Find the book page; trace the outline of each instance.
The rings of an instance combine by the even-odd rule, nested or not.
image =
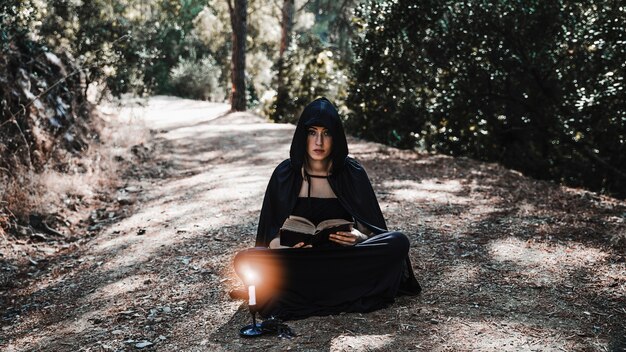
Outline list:
[[[312,236],[315,232],[315,226],[308,219],[301,217],[295,216],[291,216],[286,219],[281,229],[295,232],[311,234]]]
[[[336,226],[347,225],[352,225],[354,224],[350,221],[343,219],[329,219],[323,221],[319,223],[315,229],[315,233],[317,233],[327,228],[338,227]]]
[[[313,223],[307,219],[302,217],[292,215],[286,219],[281,229],[294,232],[303,233],[314,235],[320,232],[325,229],[336,227],[343,225],[353,225],[353,222],[343,219],[330,219],[320,222],[317,227]]]

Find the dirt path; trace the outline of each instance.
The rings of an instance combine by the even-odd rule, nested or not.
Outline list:
[[[405,232],[412,242],[411,258],[425,292],[417,297],[400,297],[392,307],[372,313],[310,318],[288,323],[300,336],[288,341],[269,336],[253,340],[240,339],[236,331],[248,321],[245,304],[229,299],[227,292],[238,284],[230,265],[235,252],[252,245],[263,194],[273,167],[286,157],[294,126],[268,123],[250,113],[226,114],[228,106],[156,96],[146,108],[127,108],[120,114],[134,123],[143,123],[153,131],[151,141],[138,151],[144,163],[133,167],[121,192],[134,204],[127,216],[108,222],[99,235],[81,247],[56,256],[24,286],[8,291],[10,306],[3,307],[0,349],[8,351],[130,351],[139,349],[169,351],[261,350],[354,351],[474,351],[605,351],[626,349],[626,267],[624,249],[626,202],[533,180],[495,165],[464,159],[414,153],[351,139],[351,153],[365,165],[371,177],[390,227]]]

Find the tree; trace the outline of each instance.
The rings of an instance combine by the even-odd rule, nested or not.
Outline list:
[[[274,112],[271,117],[279,121],[286,120],[285,117],[293,108],[293,104],[290,100],[290,95],[289,68],[286,61],[286,53],[289,47],[291,41],[293,24],[294,10],[294,0],[284,0],[281,15],[281,39],[279,51],[279,58],[275,65],[276,73],[274,81],[276,89],[276,101],[274,105]]]
[[[231,83],[232,85],[230,98],[232,111],[246,111],[245,59],[247,22],[247,0],[233,0],[226,0],[228,4],[231,22],[232,34],[232,48],[231,71]]]
[[[360,35],[354,43],[356,62],[353,68],[348,106],[352,111],[347,123],[352,132],[363,137],[406,148],[420,147],[453,155],[465,155],[484,160],[499,162],[538,178],[551,179],[575,186],[584,186],[626,197],[626,92],[624,88],[626,49],[622,44],[626,38],[626,27],[619,25],[626,15],[626,8],[613,6],[601,1],[576,2],[558,1],[554,2],[526,1],[509,2],[473,1],[469,2],[389,0],[371,2],[359,8],[357,23],[361,26]]]
[[[264,113],[274,120],[282,122],[295,122],[301,109],[310,101],[322,95],[326,96],[332,100],[341,108],[345,99],[347,82],[345,71],[352,57],[350,42],[352,33],[351,19],[354,7],[360,0],[312,0],[303,1],[283,0],[281,23],[282,34],[279,56],[274,67],[276,73],[272,83],[275,93],[265,106]]]

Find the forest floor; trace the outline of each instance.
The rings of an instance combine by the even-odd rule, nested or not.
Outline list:
[[[141,124],[151,131],[149,140],[133,147],[134,160],[117,160],[124,166],[123,183],[114,191],[115,205],[86,212],[85,217],[98,213],[82,230],[85,238],[72,245],[12,243],[18,255],[12,265],[21,281],[0,289],[0,351],[133,351],[137,350],[186,351],[292,350],[305,351],[621,351],[626,349],[626,202],[529,178],[493,163],[400,150],[350,137],[351,154],[363,163],[370,176],[390,229],[402,230],[411,240],[410,256],[423,291],[418,297],[399,297],[391,307],[370,313],[317,317],[287,322],[298,335],[291,340],[268,335],[255,339],[239,338],[238,330],[249,321],[246,303],[230,299],[227,292],[240,286],[231,264],[235,253],[253,245],[264,190],[275,165],[287,157],[294,125],[270,123],[250,113],[227,114],[228,106],[154,96],[146,107],[127,103],[122,109],[102,108],[107,119],[126,119],[128,124]]]

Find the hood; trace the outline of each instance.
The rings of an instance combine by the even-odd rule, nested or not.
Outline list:
[[[328,129],[333,139],[333,145],[331,153],[332,165],[331,173],[337,173],[343,166],[348,153],[348,148],[345,134],[342,123],[337,110],[333,104],[326,98],[322,97],[315,100],[308,104],[304,109],[298,121],[292,141],[290,152],[291,163],[293,168],[299,170],[303,165],[306,155],[306,145],[308,128],[312,126],[320,126]]]

